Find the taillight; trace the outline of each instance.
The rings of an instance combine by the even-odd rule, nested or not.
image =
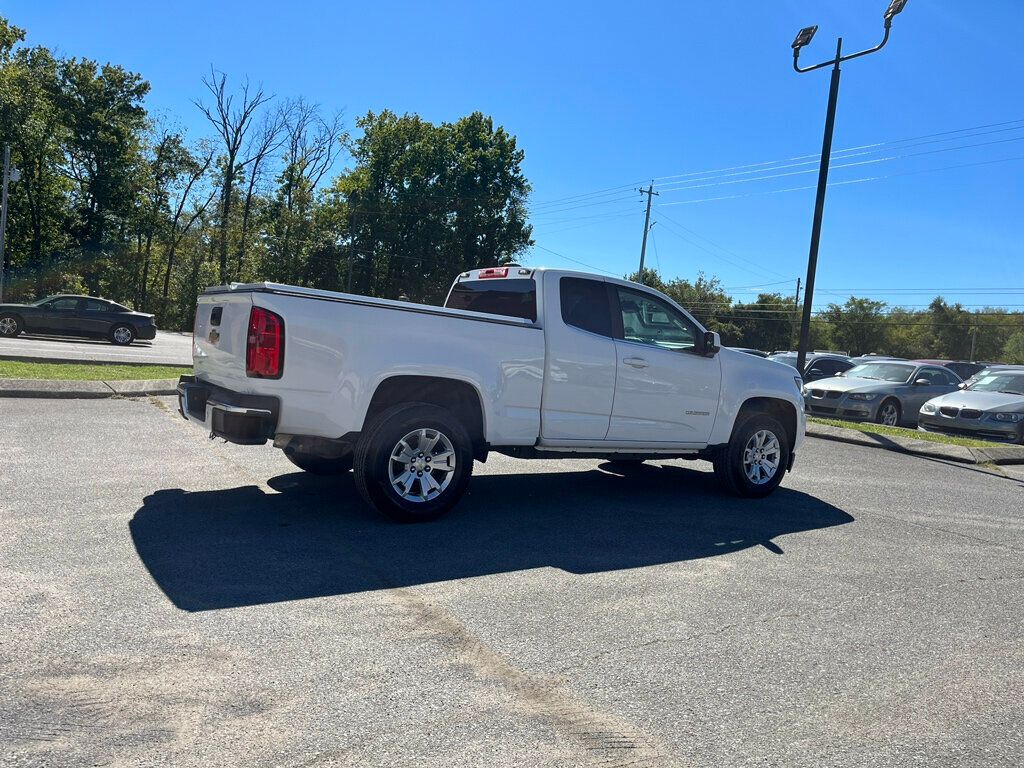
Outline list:
[[[248,329],[246,355],[246,375],[250,377],[269,378],[280,378],[283,373],[284,339],[282,317],[264,308],[254,306],[251,310]]]
[[[504,278],[508,276],[509,267],[501,267],[499,268],[489,268],[481,270],[480,271],[477,276],[478,279],[483,279]]]

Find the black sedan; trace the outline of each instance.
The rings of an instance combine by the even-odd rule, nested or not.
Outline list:
[[[30,304],[0,304],[0,337],[7,338],[17,336],[20,332],[104,338],[117,345],[127,345],[136,340],[150,340],[155,337],[156,329],[153,315],[133,311],[117,303],[101,298],[67,295],[59,295],[45,298]]]

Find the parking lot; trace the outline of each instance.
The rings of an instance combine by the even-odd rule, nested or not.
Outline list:
[[[0,477],[0,764],[15,766],[627,766],[1020,765],[1024,757],[1024,649],[1022,638],[1024,474],[965,466],[810,439],[780,491],[764,501],[742,501],[719,492],[707,467],[680,461],[653,463],[622,477],[596,461],[516,461],[495,455],[481,465],[466,500],[443,521],[418,527],[389,524],[361,504],[349,478],[324,479],[298,473],[279,451],[212,443],[176,415],[172,398],[92,401],[0,400],[4,440]]]
[[[156,338],[151,341],[135,341],[129,346],[117,346],[104,339],[92,339],[22,334],[15,338],[0,338],[0,358],[48,360],[99,363],[140,363],[160,365],[192,365],[192,339],[190,333],[157,331]]]

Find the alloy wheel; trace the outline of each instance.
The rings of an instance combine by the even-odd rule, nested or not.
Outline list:
[[[779,470],[781,455],[781,449],[779,441],[775,434],[769,430],[763,429],[754,433],[746,443],[743,453],[743,466],[746,477],[757,486],[770,482]]]
[[[436,429],[422,428],[408,433],[396,444],[390,455],[388,471],[392,489],[402,499],[416,503],[429,501],[438,497],[446,490],[455,476],[456,458],[454,446],[446,435]]]

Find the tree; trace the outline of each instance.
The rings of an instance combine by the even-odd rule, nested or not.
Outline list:
[[[798,323],[797,308],[794,304],[793,299],[777,293],[758,294],[756,301],[748,303],[738,303],[725,315],[738,331],[738,342],[742,342],[742,346],[766,351],[785,350],[792,348],[794,322]]]
[[[851,296],[842,306],[833,303],[821,314],[821,318],[827,320],[832,328],[833,343],[841,349],[853,355],[861,355],[884,349],[887,344],[887,323],[884,311],[888,305],[884,302]]]
[[[1024,364],[1024,329],[1014,332],[1008,339],[1004,347],[1002,355],[1006,363],[1013,364]]]
[[[509,263],[532,242],[526,218],[526,201],[530,188],[521,169],[523,153],[516,145],[516,139],[477,112],[454,123],[433,124],[415,115],[400,116],[386,110],[378,115],[371,112],[356,122],[363,134],[350,145],[354,166],[335,181],[326,199],[334,209],[329,218],[339,227],[336,243],[344,240],[359,259],[353,287],[361,292],[392,298],[404,296],[416,301],[441,301],[454,275],[471,268]]]
[[[967,359],[970,355],[972,320],[971,313],[967,312],[959,303],[950,306],[942,297],[937,297],[930,303],[925,321],[931,325],[929,349],[929,357],[949,357],[953,359]]]
[[[259,155],[255,154],[243,155],[257,111],[274,97],[266,94],[260,86],[252,89],[247,78],[243,83],[240,96],[240,104],[236,105],[235,95],[227,92],[227,76],[217,72],[211,67],[210,75],[202,79],[202,83],[213,97],[212,107],[200,101],[194,102],[216,131],[223,145],[224,154],[221,158],[220,220],[217,251],[219,262],[220,281],[226,284],[229,280],[228,260],[229,234],[237,177]],[[258,149],[262,143],[257,143],[250,148]]]
[[[59,61],[56,101],[60,121],[67,128],[63,172],[73,182],[72,197],[78,216],[78,227],[74,234],[82,245],[97,254],[112,234],[111,227],[119,235],[132,210],[138,171],[142,163],[142,133],[146,126],[146,111],[142,103],[151,86],[140,76],[117,65],[99,63],[86,59],[71,59]]]

